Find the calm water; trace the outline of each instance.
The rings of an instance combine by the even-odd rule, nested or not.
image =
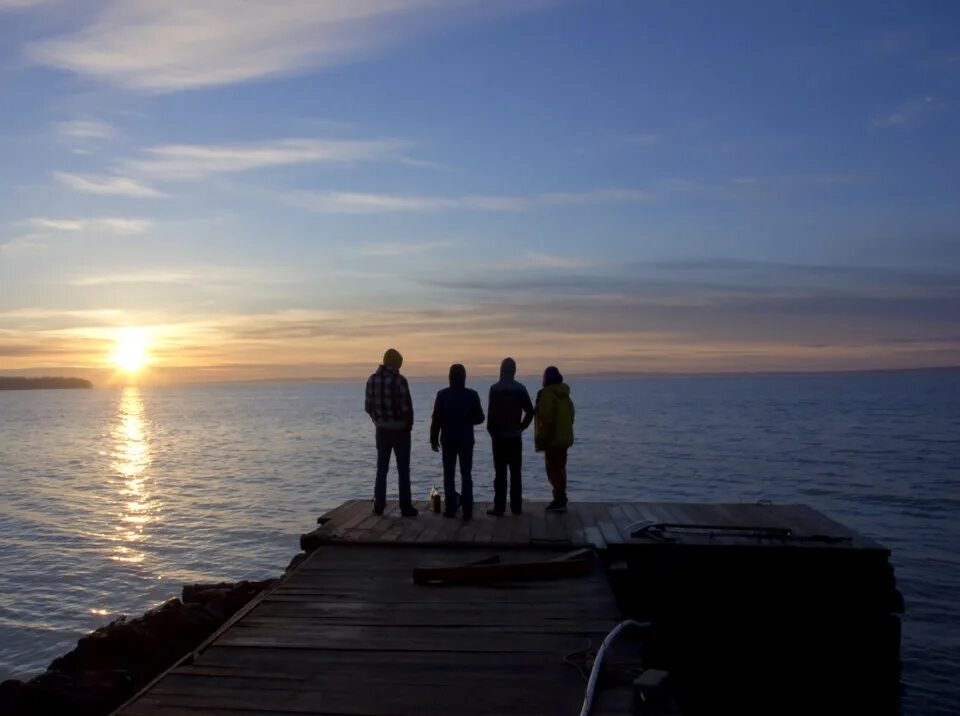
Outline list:
[[[310,384],[0,393],[0,679],[38,671],[84,633],[121,614],[135,614],[176,593],[183,582],[276,576],[298,549],[298,535],[312,526],[317,515],[345,499],[372,492],[372,430],[362,410],[362,385]],[[960,713],[960,614],[960,372],[845,375],[708,377],[571,381],[577,408],[578,442],[571,454],[571,499],[804,501],[892,547],[899,584],[909,607],[904,623],[905,714]],[[412,385],[418,414],[413,460],[415,497],[422,500],[439,480],[439,458],[428,449],[426,421],[437,383]],[[480,500],[492,497],[492,467],[485,439],[479,438],[474,475]],[[528,444],[526,496],[542,499],[549,495],[541,467]],[[484,395],[488,383],[475,383]]]

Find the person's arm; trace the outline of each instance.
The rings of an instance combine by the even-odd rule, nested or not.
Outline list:
[[[473,421],[473,425],[479,425],[483,423],[485,419],[481,401],[479,395],[476,391],[473,391],[473,413],[472,417]]]
[[[495,423],[495,399],[493,387],[491,386],[488,395],[487,427],[487,431],[492,434],[493,426]]]
[[[441,406],[440,393],[438,392],[435,401],[430,427],[430,440],[431,446],[434,451],[439,451],[439,440],[441,425]]]
[[[523,411],[523,416],[520,427],[521,432],[525,431],[531,423],[534,417],[534,409],[527,391],[524,386],[521,399],[521,407]]]
[[[365,391],[365,411],[375,423],[374,412],[374,400],[373,379],[372,377],[367,380]]]
[[[555,416],[555,402],[548,392],[544,392],[537,405],[536,416],[538,430],[536,436],[536,441],[539,446],[544,447],[549,441],[554,428]]]
[[[411,431],[414,423],[414,416],[412,402],[408,384],[406,379],[400,375],[398,388],[399,398],[401,409],[401,414],[404,420],[407,429]]]

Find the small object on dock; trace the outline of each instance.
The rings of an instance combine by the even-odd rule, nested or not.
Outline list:
[[[440,513],[442,509],[442,501],[440,493],[435,485],[431,491],[430,496],[430,500],[433,512],[436,513]]]
[[[676,713],[669,687],[669,672],[658,669],[647,669],[634,680],[633,685],[634,711],[645,716],[663,715]]]
[[[557,579],[569,577],[584,576],[593,570],[593,559],[578,558],[532,562],[497,564],[472,564],[444,567],[416,567],[413,571],[414,584],[426,585],[447,584],[487,584],[510,581],[527,581]]]

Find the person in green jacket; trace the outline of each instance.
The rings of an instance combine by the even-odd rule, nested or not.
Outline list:
[[[566,465],[568,448],[574,443],[573,427],[575,412],[574,405],[570,397],[570,387],[563,382],[563,378],[556,366],[549,366],[543,374],[543,388],[537,393],[535,411],[535,450],[544,452],[546,473],[553,490],[553,500],[546,509],[552,512],[565,511],[568,502]]]

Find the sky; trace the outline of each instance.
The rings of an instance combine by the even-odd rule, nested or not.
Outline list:
[[[960,5],[955,2],[676,2],[592,0],[0,0],[0,373],[67,374],[105,379],[118,336],[137,330],[148,345],[153,379],[179,381],[360,376],[370,372],[390,345],[402,351],[409,375],[442,375],[450,362],[463,362],[473,374],[491,374],[507,354],[529,375],[552,363],[571,373],[874,369],[960,365]]]

